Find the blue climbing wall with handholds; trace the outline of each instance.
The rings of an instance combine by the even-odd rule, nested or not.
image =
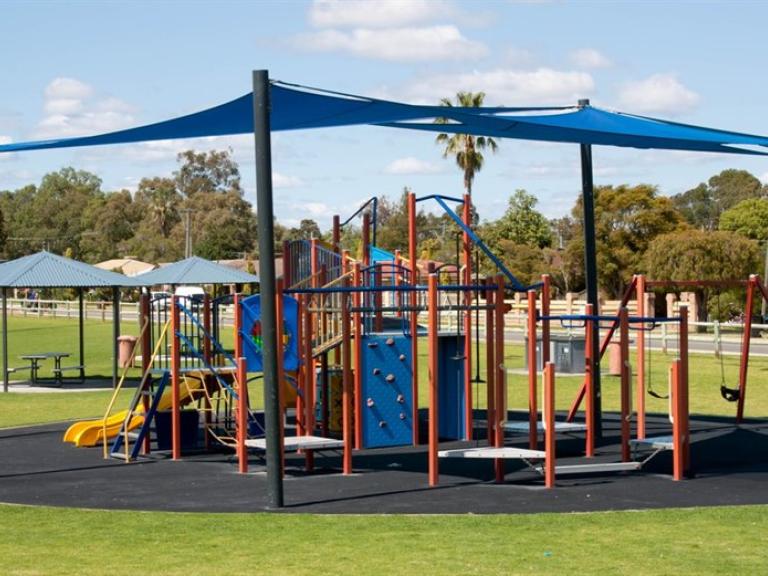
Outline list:
[[[465,404],[464,381],[464,335],[444,333],[438,335],[438,434],[441,439],[463,439],[465,430],[464,414]]]
[[[411,340],[400,332],[395,333],[380,333],[365,335],[362,339],[362,379],[361,418],[363,447],[368,448],[407,445],[412,443],[413,426],[412,417],[413,400],[412,395],[412,371]]]

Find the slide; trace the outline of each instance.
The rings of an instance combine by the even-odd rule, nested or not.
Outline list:
[[[63,441],[73,443],[78,447],[89,447],[98,445],[103,439],[105,419],[95,419],[77,422],[71,425],[64,434]],[[124,410],[110,416],[106,421],[106,429],[107,437],[111,438],[119,433],[123,423],[128,416],[128,410]],[[204,379],[196,377],[192,377],[187,380],[187,385],[180,386],[180,399],[182,406],[195,398],[189,393],[201,388]],[[157,411],[171,410],[172,404],[172,391],[167,386],[159,401]],[[128,425],[129,432],[143,425],[144,419],[142,414],[143,408],[139,407],[139,413],[134,415]]]

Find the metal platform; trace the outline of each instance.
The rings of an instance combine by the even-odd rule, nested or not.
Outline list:
[[[620,462],[598,463],[563,465],[557,465],[555,468],[555,475],[567,475],[586,474],[610,472],[623,472],[640,470],[642,466],[641,462],[631,461],[633,462]],[[542,473],[542,468],[538,466],[536,468],[538,472]]]
[[[634,447],[641,447],[659,450],[673,450],[674,446],[674,442],[672,434],[667,436],[662,436],[650,437],[643,439],[631,439],[630,444]]]
[[[566,433],[586,431],[587,427],[586,423],[564,422],[555,422],[555,431]],[[529,434],[529,423],[524,421],[513,421],[511,422],[505,422],[503,425],[504,430],[515,433],[525,434]],[[542,432],[546,431],[546,423],[540,420],[537,424],[537,431]]]
[[[343,441],[334,439],[315,436],[288,436],[284,438],[284,451],[289,452],[303,449],[312,450],[323,450],[343,448],[344,444]],[[260,438],[258,439],[249,439],[245,441],[246,447],[259,450],[266,450],[266,438]]]
[[[546,455],[544,451],[526,449],[510,447],[478,447],[478,448],[443,450],[438,452],[439,458],[467,458],[490,459],[521,459],[525,460],[530,459],[544,459]]]

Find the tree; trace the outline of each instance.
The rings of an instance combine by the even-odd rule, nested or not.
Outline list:
[[[154,225],[158,233],[164,238],[168,238],[174,226],[180,222],[179,209],[182,199],[176,188],[174,181],[168,178],[154,177],[156,178],[144,178],[140,181],[136,194],[136,204],[147,212],[145,220]]]
[[[641,184],[633,187],[627,185],[613,186],[600,186],[595,188],[595,220],[599,286],[611,296],[620,296],[633,274],[642,272],[644,254],[651,240],[659,235],[677,230],[685,226],[682,217],[672,204],[671,199],[659,196],[656,186]],[[566,247],[566,257],[577,260],[569,263],[566,268],[583,267],[583,212],[580,197],[571,213],[577,225],[573,237]]]
[[[181,166],[174,174],[176,188],[186,198],[191,198],[201,192],[227,193],[232,191],[242,196],[242,190],[240,186],[240,175],[238,166],[231,156],[231,151],[213,151],[197,153],[191,149],[178,154],[177,161]]]
[[[717,229],[720,216],[727,210],[746,199],[766,197],[766,190],[759,180],[749,172],[743,170],[727,169],[716,175],[711,177],[707,183],[702,183],[690,190],[672,197],[673,202],[689,223],[698,228],[706,230],[713,230]]]
[[[464,188],[466,193],[471,195],[473,181],[476,173],[482,169],[484,162],[482,151],[487,149],[495,153],[498,147],[496,141],[489,137],[478,137],[467,134],[456,134],[440,133],[436,138],[436,143],[444,146],[443,157],[454,156],[459,167],[463,172]],[[481,107],[486,93],[458,92],[456,96],[456,105],[463,107]],[[453,107],[453,103],[448,97],[440,100],[440,106]],[[437,118],[435,123],[448,125],[449,120],[445,118]]]
[[[733,231],[753,240],[764,241],[768,240],[768,199],[764,198],[752,198],[740,202],[724,212],[720,218],[719,229],[726,231]]]
[[[288,229],[283,235],[283,239],[288,241],[301,240],[308,240],[314,238],[320,239],[322,234],[318,225],[313,219],[302,219],[299,224],[299,226]]]
[[[110,193],[91,201],[83,216],[83,226],[88,231],[83,233],[80,245],[80,253],[83,260],[91,262],[97,262],[126,255],[130,252],[129,248],[129,242],[136,234],[142,215],[135,205],[129,191],[125,190],[118,192]]]
[[[687,230],[661,235],[654,239],[649,246],[645,258],[647,271],[653,279],[664,280],[720,280],[745,279],[758,268],[760,259],[758,243],[731,231],[709,231]],[[726,319],[734,312],[732,306],[740,298],[734,293],[725,294],[722,299],[717,290],[694,289],[704,318],[709,317],[708,310],[713,310],[720,315],[720,319]],[[711,297],[705,298],[706,292]],[[736,309],[743,305],[736,305]]]
[[[501,241],[511,242],[518,245],[525,245],[540,248],[549,247],[552,243],[552,232],[549,224],[545,217],[535,209],[537,202],[536,197],[519,188],[508,200],[508,206],[504,214],[499,219],[484,226],[482,230],[483,237],[491,249],[497,247]]]

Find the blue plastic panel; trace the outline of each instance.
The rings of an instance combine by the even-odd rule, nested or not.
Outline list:
[[[453,334],[439,334],[438,342],[438,434],[441,439],[463,439],[465,427],[464,416],[465,401],[464,386],[464,336]]]
[[[362,409],[361,420],[363,436],[363,447],[368,448],[407,445],[412,443],[413,426],[412,417],[412,373],[411,340],[401,333],[379,333],[364,336],[362,340]]]
[[[253,295],[241,301],[242,319],[242,332],[240,336],[243,340],[243,349],[247,362],[247,371],[252,372],[259,372],[263,370],[261,331],[261,320],[260,295]],[[298,326],[298,303],[295,298],[288,296],[283,296],[283,368],[287,371],[297,370],[299,365],[297,334]]]

